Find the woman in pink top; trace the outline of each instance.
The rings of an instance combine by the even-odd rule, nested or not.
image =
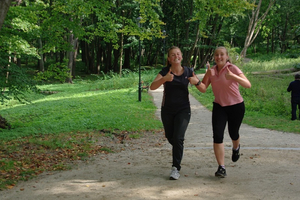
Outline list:
[[[229,57],[227,49],[224,47],[217,47],[214,53],[214,58],[216,65],[210,68],[208,63],[208,69],[201,83],[196,85],[197,89],[204,94],[211,83],[215,98],[213,104],[212,119],[214,151],[217,162],[219,166],[215,176],[224,178],[226,176],[225,163],[225,154],[223,141],[226,124],[228,121],[228,131],[233,143],[232,161],[235,162],[239,159],[240,154],[239,153],[240,144],[239,129],[243,119],[245,111],[245,107],[243,99],[239,91],[239,85],[245,88],[250,88],[251,84],[239,68],[229,62]]]

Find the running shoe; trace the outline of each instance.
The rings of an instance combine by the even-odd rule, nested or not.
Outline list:
[[[238,150],[236,150],[232,149],[232,161],[235,162],[239,159],[240,155],[239,151],[240,149],[240,144]]]
[[[219,166],[217,172],[216,170],[215,174],[216,177],[225,178],[227,176],[226,171],[226,169],[221,166]]]
[[[172,170],[170,176],[170,180],[178,180],[180,176],[180,174],[176,167],[172,167]]]

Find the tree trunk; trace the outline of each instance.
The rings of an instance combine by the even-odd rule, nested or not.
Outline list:
[[[110,72],[108,71],[112,70],[112,52],[113,46],[112,48],[112,43],[108,43],[107,46],[106,55],[105,64],[106,72]]]
[[[191,66],[190,62],[191,58],[194,53],[194,51],[198,42],[200,38],[199,39],[200,32],[200,28],[198,23],[197,27],[197,31],[195,40],[193,45],[190,50],[189,52],[188,50],[187,62],[188,60],[187,64],[189,64],[186,66],[196,67],[195,64],[195,63],[194,61],[194,65]]]
[[[98,76],[100,74],[101,66],[102,56],[101,41],[100,37],[96,37],[95,39],[96,43],[96,49],[95,47],[96,53],[96,62],[97,72]]]
[[[39,50],[40,48],[39,53],[40,57],[39,62],[39,70],[40,72],[44,72],[44,62],[43,53],[41,53],[42,49],[43,45],[42,47],[42,41],[40,37],[38,40],[39,46]]]
[[[262,25],[262,23],[265,19],[269,11],[273,4],[274,4],[275,0],[270,0],[267,10],[263,13],[261,17],[259,17],[262,0],[259,0],[259,2],[255,9],[253,7],[252,14],[252,15],[249,22],[247,35],[244,43],[244,47],[242,51],[241,52],[241,57],[245,59],[247,50],[252,43],[253,43],[257,36],[259,32]],[[255,0],[252,2],[255,3]]]
[[[13,0],[1,0],[0,3],[0,31],[1,29],[3,24],[8,11],[11,4],[11,1]]]
[[[87,74],[91,73],[89,69],[90,56],[89,55],[89,45],[85,40],[84,43],[84,57],[86,68],[86,72]]]
[[[275,53],[275,48],[274,41],[274,37],[275,31],[273,27],[272,32],[271,39],[271,43],[272,53]]]
[[[210,36],[201,40],[198,41],[199,45],[204,45],[208,48],[203,48],[199,49],[198,58],[198,60],[199,68],[201,68],[205,66],[206,62],[210,60],[212,56],[215,46],[219,45],[216,43],[214,43],[219,36],[220,32],[221,31],[224,18],[223,18],[218,15],[212,15],[209,20],[208,20],[206,25],[207,27],[211,27],[212,28],[208,30],[210,34]],[[196,65],[195,67],[194,65],[195,69],[198,68]]]
[[[75,47],[74,45],[74,60],[72,70],[72,74],[71,72],[72,78],[75,78],[75,74],[76,64],[76,60],[78,53],[78,49],[79,45],[78,42],[78,38],[76,38],[76,41],[74,43]]]
[[[96,68],[95,67],[95,61],[94,63],[95,59],[95,43],[92,43],[88,46],[90,46],[89,53],[88,51],[89,57],[89,69],[91,73],[96,74],[97,72]]]
[[[124,35],[122,32],[121,34],[120,49],[120,54],[119,61],[120,59],[119,68],[119,74],[121,78],[122,75],[122,71],[123,57],[123,43]]]
[[[193,53],[194,49],[192,48],[193,49],[185,50],[183,53],[183,62],[182,64],[189,67],[190,65],[190,59]],[[190,0],[186,2],[180,1],[180,3],[184,3],[188,4],[188,5],[190,9],[188,10],[189,14],[189,16],[192,16],[193,10],[193,2],[194,1]],[[188,41],[189,39],[190,27],[190,23],[185,23],[185,31],[186,29],[185,36],[185,40]],[[185,47],[188,48],[189,48],[190,44],[186,44]],[[183,13],[187,11],[181,11]],[[183,5],[181,8],[183,9]],[[196,41],[198,40],[196,37]],[[186,21],[186,19],[183,20]]]
[[[112,71],[114,72],[118,72],[119,68],[118,63],[120,54],[120,50],[118,49],[114,49],[113,52],[113,61],[114,59],[113,63],[113,67]]]
[[[130,60],[131,48],[130,47],[124,50],[124,67],[122,68],[130,69],[131,65],[130,67]]]
[[[68,64],[69,72],[69,76],[66,81],[66,82],[71,83],[72,83],[72,79],[74,75],[74,69],[75,71],[74,67],[75,68],[76,57],[77,53],[76,55],[77,47],[78,45],[77,44],[78,38],[74,38],[74,34],[71,33],[69,36],[69,42],[72,48],[72,50],[70,51],[68,51],[68,57],[69,61]]]
[[[84,63],[86,63],[86,55],[85,57],[86,51],[85,44],[86,42],[82,40],[80,42],[81,56],[83,64]]]
[[[269,54],[269,46],[270,36],[268,34],[267,41],[267,54]]]
[[[282,44],[281,53],[284,53],[286,51],[287,47],[288,46],[286,41],[287,35],[287,29],[289,18],[289,13],[286,13],[285,19],[285,23],[284,28],[282,32],[282,34],[280,38],[281,44]]]

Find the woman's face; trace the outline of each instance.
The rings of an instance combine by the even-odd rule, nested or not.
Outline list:
[[[180,49],[177,48],[175,49],[170,50],[168,56],[168,60],[170,64],[176,64],[181,63],[182,59],[182,54],[180,50]]]
[[[227,53],[226,49],[222,48],[220,48],[216,50],[214,54],[214,59],[216,64],[221,67],[225,65],[229,58],[229,57]]]

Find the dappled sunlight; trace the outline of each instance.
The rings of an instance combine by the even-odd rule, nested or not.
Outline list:
[[[84,197],[90,199],[108,199],[112,200],[123,199],[150,199],[171,199],[175,200],[190,199],[225,199],[229,198],[234,199],[251,199],[252,195],[251,195],[259,186],[254,188],[250,187],[245,190],[248,187],[244,184],[235,183],[233,179],[221,179],[209,176],[205,177],[183,177],[177,181],[173,181],[167,180],[167,177],[157,178],[159,177],[146,178],[142,175],[133,175],[133,177],[126,179],[121,178],[117,180],[113,178],[102,181],[95,179],[75,179],[57,180],[53,179],[47,184],[46,188],[39,188],[38,182],[34,188],[35,189],[28,188],[24,189],[22,197],[26,199],[29,198],[33,199],[36,198],[41,199],[55,196],[58,199],[62,199],[68,197],[68,199],[80,197]],[[255,192],[252,196],[255,197]],[[109,174],[113,177],[115,175]],[[241,190],[244,192],[237,192]],[[89,173],[88,171],[84,173]]]
[[[120,181],[118,181],[100,182],[99,180],[88,180],[75,179],[71,180],[68,180],[60,182],[57,186],[54,185],[45,192],[44,190],[43,192],[37,191],[36,194],[37,196],[43,195],[48,193],[49,195],[53,194],[57,194],[57,195],[61,194],[68,195],[75,195],[80,194],[85,192],[87,193],[91,190],[99,190],[100,193],[102,189],[103,190],[110,190],[113,188],[117,188],[121,186]]]
[[[205,198],[203,199],[228,197],[230,196],[236,198],[244,199],[247,194],[232,194],[232,185],[228,185],[223,181],[213,178],[211,180],[199,178],[199,184],[193,184],[186,182],[189,180],[173,181],[160,179],[159,181],[157,178],[147,180],[142,175],[136,183],[133,183],[134,179],[129,178],[128,180],[120,179],[122,180],[101,181],[93,179],[74,179],[57,181],[56,183],[52,182],[44,189],[40,189],[37,183],[36,189],[24,194],[24,198],[30,197],[33,198],[43,198],[51,196],[55,196],[58,198],[83,196],[94,199],[100,198],[111,199],[116,199],[121,196],[125,199],[139,199],[143,198],[148,199],[174,199],[178,200],[182,199]],[[206,183],[202,183],[204,179]],[[130,182],[130,185],[125,183]]]
[[[46,98],[34,101],[33,102],[33,103],[49,101],[63,100],[67,99],[76,98],[86,98],[96,96],[100,96],[104,95],[117,93],[126,91],[126,89],[122,89],[124,90],[118,90],[100,91],[88,91],[76,93],[59,95],[56,96],[52,95]]]
[[[256,71],[266,71],[288,69],[294,68],[300,61],[300,58],[292,58],[294,59],[288,58],[279,58],[279,57],[273,60],[260,61],[252,60],[251,62],[247,63],[243,66],[243,71],[245,71],[245,72],[250,70],[251,72]]]
[[[118,93],[128,93],[135,92],[131,89],[125,88],[127,89],[109,90],[103,90],[83,91],[71,93],[63,91],[58,91],[57,93],[45,96],[45,97],[33,100],[32,99],[30,103],[21,104],[23,103],[18,103],[14,105],[9,105],[5,107],[2,107],[0,110],[5,110],[17,107],[23,107],[29,105],[31,105],[37,103],[47,102],[65,100],[74,98],[78,99],[79,98],[87,98],[97,96],[102,97],[100,96],[107,95],[112,95]],[[51,91],[56,91],[54,90],[56,89],[51,87]],[[63,89],[66,90],[66,88]]]

